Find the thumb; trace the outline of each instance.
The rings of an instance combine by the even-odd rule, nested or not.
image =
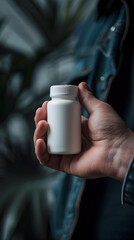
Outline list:
[[[97,99],[90,91],[86,82],[81,82],[78,87],[78,94],[79,100],[81,104],[86,110],[90,115],[93,111],[95,111],[96,106],[99,104],[100,104],[100,100]]]

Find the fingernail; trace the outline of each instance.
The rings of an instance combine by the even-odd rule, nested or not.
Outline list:
[[[40,140],[41,139],[37,139],[35,143],[35,147],[37,145]]]
[[[86,82],[84,82],[83,85],[85,89],[88,89],[88,86]]]
[[[38,126],[43,122],[41,121],[39,121],[37,125]]]
[[[40,109],[41,108],[37,108],[36,113],[35,111],[35,116],[37,114]]]

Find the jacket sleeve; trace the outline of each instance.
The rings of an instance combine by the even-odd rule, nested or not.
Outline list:
[[[121,199],[121,203],[124,204],[134,205],[134,156],[131,161],[125,177],[123,183],[122,190]]]

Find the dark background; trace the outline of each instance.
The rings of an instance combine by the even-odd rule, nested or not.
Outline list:
[[[35,127],[34,122],[34,117],[36,109],[41,106],[44,101],[49,99],[49,89],[52,84],[67,84],[69,79],[69,75],[74,64],[75,45],[77,41],[75,34],[75,30],[81,20],[89,16],[92,8],[90,4],[90,0],[58,0],[4,0],[0,0],[0,240],[26,240],[47,239],[48,223],[48,211],[51,207],[54,201],[52,190],[53,181],[58,177],[58,173],[39,165],[34,152],[33,139],[33,135]]]

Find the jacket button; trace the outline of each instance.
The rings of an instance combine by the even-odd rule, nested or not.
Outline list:
[[[101,76],[100,79],[102,81],[104,81],[105,77],[104,79],[104,76]]]
[[[115,31],[115,26],[112,26],[110,29],[112,32]]]

